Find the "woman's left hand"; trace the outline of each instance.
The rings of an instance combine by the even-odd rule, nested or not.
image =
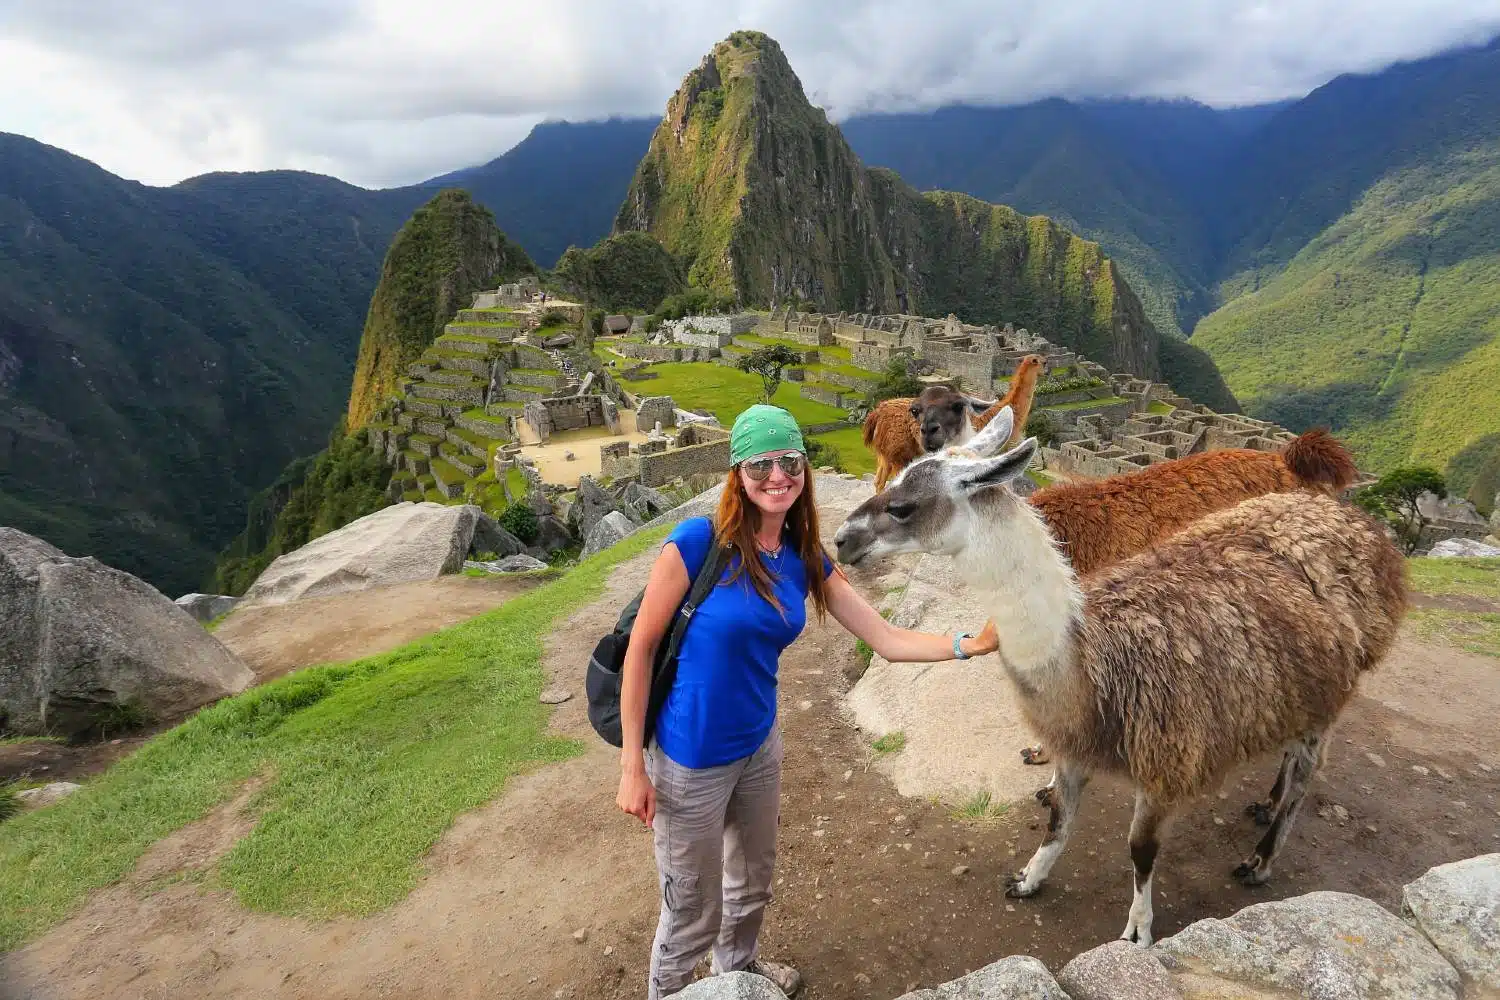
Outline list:
[[[998,649],[998,635],[996,625],[992,619],[987,621],[983,629],[977,636],[961,640],[960,648],[971,657],[978,656],[993,652]]]

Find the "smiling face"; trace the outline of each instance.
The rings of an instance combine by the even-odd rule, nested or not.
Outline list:
[[[752,456],[741,463],[738,469],[739,480],[748,500],[764,514],[786,515],[803,491],[807,474],[805,456],[794,450],[778,449]],[[762,479],[756,479],[754,473],[769,466],[769,473]],[[795,475],[786,471],[789,464],[796,469]]]

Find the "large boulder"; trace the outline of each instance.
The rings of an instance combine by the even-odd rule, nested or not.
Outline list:
[[[573,537],[566,524],[555,517],[545,516],[539,518],[537,535],[532,548],[548,554],[566,548],[573,544]]]
[[[620,501],[623,509],[633,516],[633,520],[642,523],[653,519],[674,507],[675,503],[659,491],[632,481],[625,486]]]
[[[1500,852],[1435,867],[1403,889],[1403,911],[1463,977],[1471,996],[1500,996]]]
[[[586,538],[580,558],[587,558],[619,542],[635,530],[635,526],[620,511],[612,511],[600,520]]]
[[[1274,902],[1252,905],[1225,919],[1201,919],[1154,946],[1153,954],[1178,977],[1191,977],[1195,993],[1229,996],[1270,994],[1346,1000],[1458,1000],[1463,994],[1458,973],[1422,934],[1372,901],[1345,893],[1323,891]]]
[[[482,511],[474,505],[449,506],[432,502],[405,502],[376,511],[276,559],[259,577],[244,596],[244,604],[280,604],[303,598],[431,579],[459,571],[468,552]]]
[[[1071,1000],[1182,1000],[1182,994],[1167,971],[1149,950],[1122,940],[1117,940],[1078,955],[1064,967],[1057,979]]]
[[[493,553],[498,559],[525,553],[526,545],[487,514],[480,513],[477,518],[469,549],[474,553]]]
[[[255,680],[252,672],[188,614],[144,581],[89,558],[72,558],[45,542],[12,528],[0,528],[0,646],[0,727],[26,734],[82,735],[127,713],[152,720],[173,718],[248,687]]]
[[[1027,956],[1012,956],[993,963],[965,976],[930,989],[924,989],[905,994],[898,1000],[1069,1000],[1068,996],[1038,959]]]
[[[579,480],[576,502],[569,512],[570,523],[576,523],[580,537],[588,539],[595,527],[607,514],[619,510],[618,502],[591,478],[586,476]]]
[[[1427,554],[1429,557],[1438,558],[1466,557],[1473,558],[1500,557],[1500,548],[1467,538],[1450,538],[1436,543]]]
[[[767,978],[746,972],[735,972],[720,975],[710,976],[693,983],[675,995],[680,1000],[786,1000],[785,994]]]
[[[214,595],[198,593],[191,593],[177,598],[174,603],[200,622],[208,623],[230,612],[239,603],[239,598],[227,595]]]

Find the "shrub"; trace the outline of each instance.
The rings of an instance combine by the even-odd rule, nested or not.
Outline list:
[[[539,327],[546,328],[566,325],[569,321],[568,315],[563,309],[549,308],[542,313],[539,322]]]
[[[8,819],[20,812],[21,805],[20,800],[15,791],[10,785],[0,785],[0,822]]]
[[[536,513],[527,503],[518,501],[511,504],[500,517],[499,522],[505,529],[525,544],[531,545],[539,535],[539,523]]]
[[[807,451],[808,464],[814,468],[828,466],[840,472],[845,471],[839,451],[834,447],[808,436],[805,440]]]
[[[1035,411],[1030,414],[1027,421],[1023,432],[1026,437],[1035,437],[1040,445],[1048,447],[1053,447],[1057,443],[1059,433],[1056,423],[1049,414],[1044,411]]]
[[[866,393],[866,405],[870,408],[887,399],[914,397],[922,391],[924,384],[912,374],[907,361],[896,357],[889,362],[879,382]]]
[[[686,291],[664,297],[654,312],[664,320],[680,319],[690,315],[697,315],[734,310],[737,304],[733,296],[719,294],[703,288],[691,288]]]

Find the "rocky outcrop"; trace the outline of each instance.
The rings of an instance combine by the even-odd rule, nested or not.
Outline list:
[[[492,561],[466,561],[464,565],[465,569],[478,569],[490,573],[500,574],[526,572],[544,570],[548,568],[548,563],[523,553],[509,556],[503,559]]]
[[[1500,996],[1500,853],[1435,867],[1403,890],[1403,912],[1457,971],[1472,994]]]
[[[636,526],[619,511],[611,511],[599,520],[585,538],[585,543],[580,558],[587,558],[621,541],[635,530]]]
[[[470,547],[475,553],[492,553],[500,559],[521,554],[526,551],[526,545],[503,527],[494,519],[481,513],[476,521]]]
[[[50,545],[15,529],[0,528],[0,662],[0,729],[27,734],[81,735],[128,714],[136,718],[169,719],[246,688],[254,681],[253,673],[196,621],[157,590],[133,576],[89,558],[72,558]]]
[[[303,598],[431,579],[460,570],[483,512],[474,505],[449,506],[432,502],[405,502],[377,511],[276,559],[257,579],[243,598],[246,604],[279,604]]]
[[[1500,557],[1500,548],[1476,540],[1464,538],[1450,538],[1438,542],[1425,554],[1430,557],[1441,558],[1463,557],[1468,558],[1487,558]]]
[[[174,603],[200,622],[207,623],[228,613],[235,607],[240,599],[232,596],[195,593],[190,593],[176,599]]]
[[[1042,963],[1028,956],[1010,956],[946,984],[905,994],[899,1000],[1427,1000],[1469,1000],[1500,995],[1500,853],[1434,868],[1404,889],[1404,920],[1361,896],[1325,891],[1250,906],[1227,918],[1199,920],[1149,949],[1117,940],[1078,955],[1054,978]],[[770,981],[741,974],[703,979],[679,995],[687,1000],[783,1000]]]

